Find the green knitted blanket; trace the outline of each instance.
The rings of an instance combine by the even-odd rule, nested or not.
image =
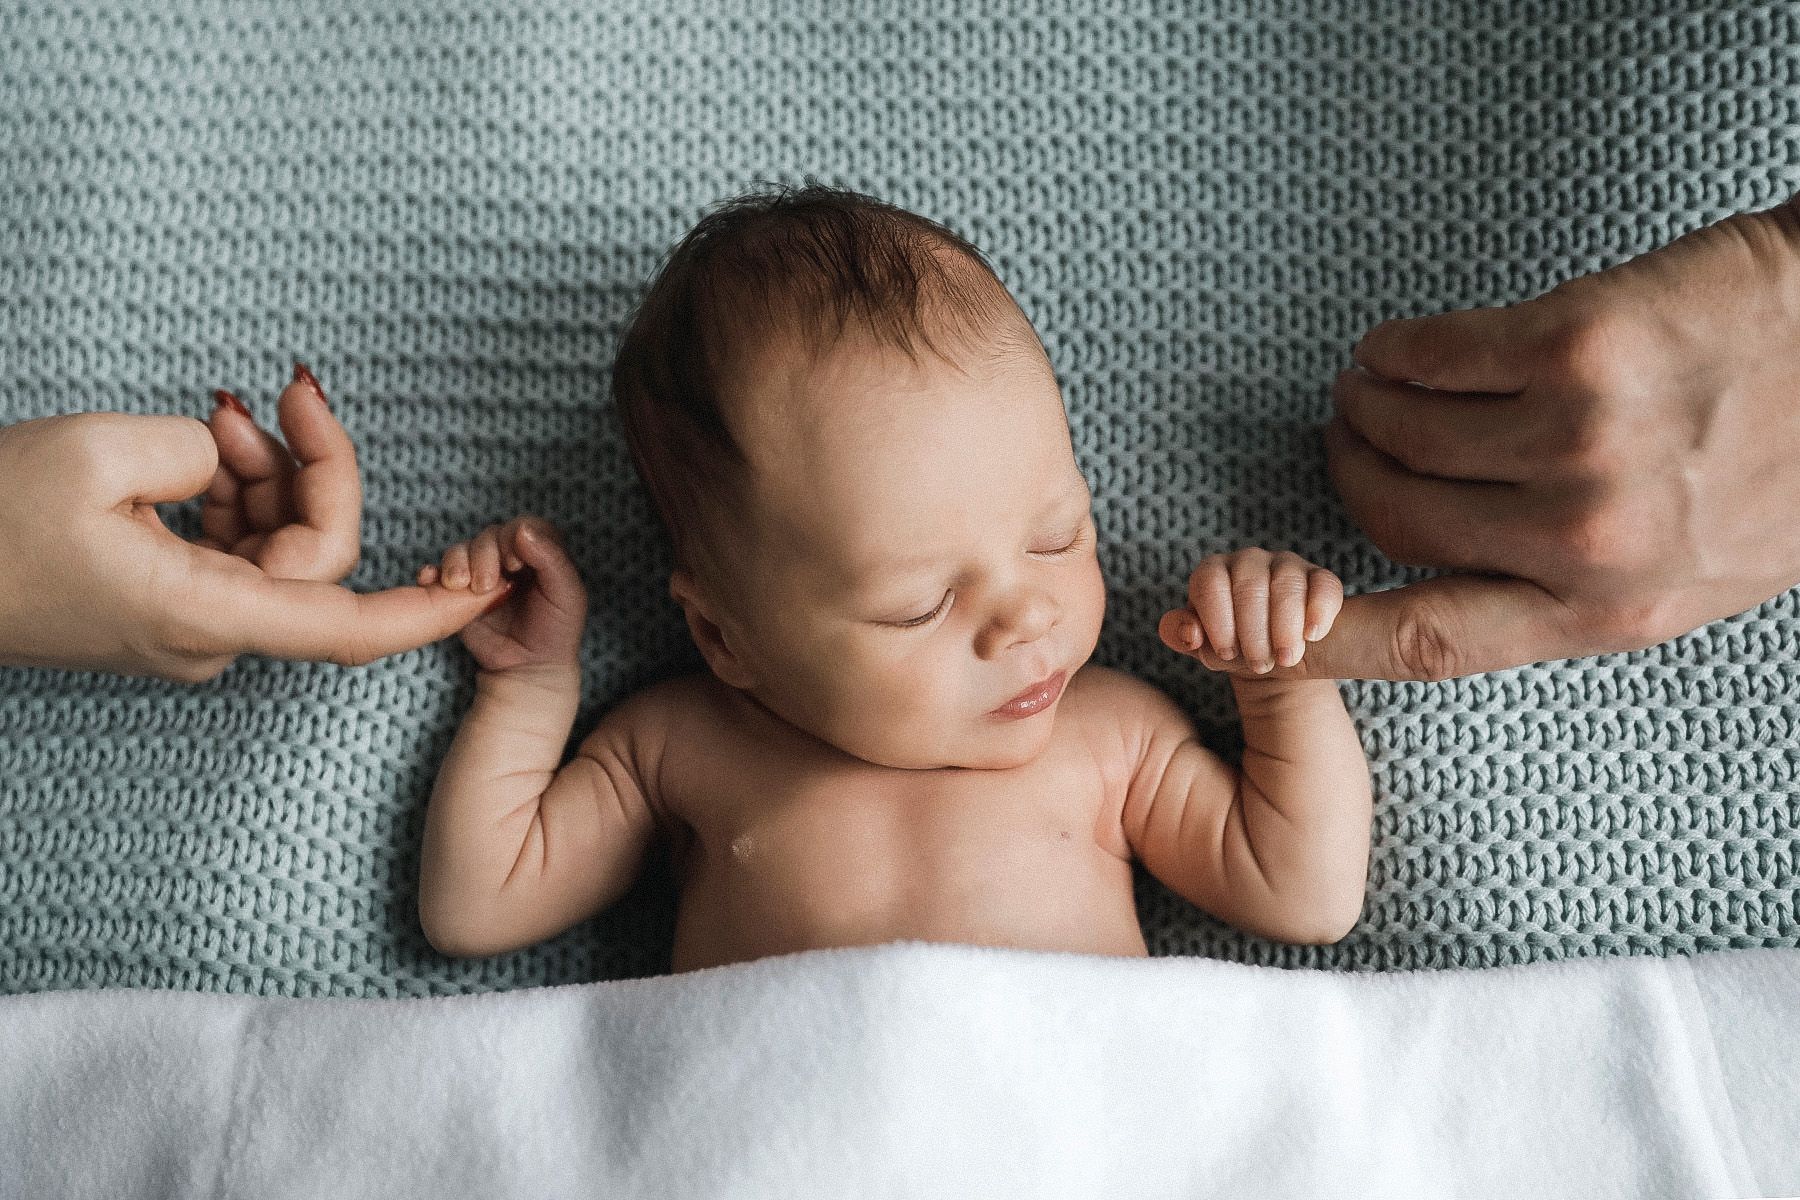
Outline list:
[[[1323,472],[1329,382],[1364,331],[1385,317],[1520,301],[1720,218],[1800,191],[1800,7],[1619,0],[1594,3],[1062,0],[415,4],[370,0],[62,4],[39,0],[0,15],[0,423],[78,409],[208,414],[213,387],[236,390],[266,426],[294,358],[315,370],[360,450],[367,502],[358,590],[395,586],[482,525],[530,510],[559,523],[591,589],[584,703],[570,747],[611,703],[657,679],[703,666],[666,591],[669,556],[606,399],[606,371],[624,319],[663,253],[708,206],[756,181],[814,175],[941,219],[985,249],[1045,337],[1067,398],[1077,455],[1094,486],[1110,612],[1094,661],[1146,676],[1190,709],[1221,754],[1242,750],[1229,686],[1159,645],[1154,626],[1202,555],[1249,544],[1292,549],[1337,571],[1354,594],[1427,576],[1389,564],[1345,515]],[[425,800],[473,688],[472,660],[454,638],[359,669],[246,658],[207,685],[0,669],[0,993],[99,986],[357,997],[480,991],[652,974],[668,969],[675,895],[666,853],[615,909],[544,944],[488,960],[445,960],[423,941],[414,910]],[[1430,683],[1342,682],[1376,786],[1372,870],[1362,925],[1335,947],[1274,944],[1212,921],[1138,868],[1137,900],[1151,951],[1287,966],[1388,970],[1799,944],[1800,721],[1794,592],[1653,649]],[[198,500],[162,510],[177,531],[198,534]]]

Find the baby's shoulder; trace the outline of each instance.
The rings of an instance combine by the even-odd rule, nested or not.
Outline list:
[[[1066,699],[1075,702],[1078,718],[1090,741],[1113,753],[1131,755],[1141,751],[1149,734],[1176,721],[1191,722],[1169,695],[1153,683],[1127,672],[1091,663],[1083,666],[1071,680]]]
[[[721,757],[727,761],[740,761],[755,750],[755,741],[748,727],[743,698],[707,670],[662,679],[634,693],[625,701],[639,708],[656,732],[660,747],[681,747],[683,752],[673,757],[689,769],[701,769],[711,758]]]
[[[657,680],[630,693],[610,708],[601,722],[629,732],[629,741],[642,785],[655,810],[674,830],[680,845],[689,822],[684,798],[706,783],[712,756],[701,751],[717,745],[718,726],[717,702],[707,685],[711,673],[696,673]]]
[[[712,706],[711,690],[707,685],[713,678],[709,671],[680,675],[655,681],[630,694],[619,702],[621,707],[628,705],[646,717],[656,721],[664,734],[677,731],[680,727],[704,718],[706,709]]]
[[[1165,695],[1156,686],[1134,675],[1114,668],[1088,663],[1083,666],[1070,681],[1067,698],[1077,701],[1084,714],[1100,717],[1118,718],[1137,715],[1143,706]]]

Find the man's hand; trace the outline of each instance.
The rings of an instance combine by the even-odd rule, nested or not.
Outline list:
[[[1544,661],[1642,649],[1759,605],[1800,582],[1800,213],[1792,202],[1774,209],[1737,215],[1607,271],[1573,279],[1526,303],[1384,322],[1366,335],[1332,389],[1336,414],[1324,430],[1329,475],[1354,520],[1390,560],[1456,572],[1393,590],[1348,597],[1331,636],[1308,648],[1303,663],[1268,676],[1439,680]]]
[[[409,586],[363,595],[335,585],[358,561],[361,492],[351,442],[321,398],[297,374],[280,398],[280,421],[299,462],[281,463],[282,450],[241,413],[215,413],[212,427],[189,417],[91,412],[51,416],[0,428],[0,665],[93,670],[198,682],[216,677],[240,652],[357,665],[442,639],[478,616],[486,597]],[[154,505],[187,499],[208,488],[202,545],[183,541],[162,524]]]

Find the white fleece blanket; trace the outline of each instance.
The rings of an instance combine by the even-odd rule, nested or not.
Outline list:
[[[1463,972],[1311,973],[1191,958],[1126,959],[902,941],[882,946],[813,951],[675,976],[464,996],[402,1000],[288,999],[164,991],[61,991],[0,998],[0,1194],[10,1197],[715,1197],[1454,1197],[1709,1198],[1800,1194],[1800,949],[1738,949],[1687,958],[1600,958]]]

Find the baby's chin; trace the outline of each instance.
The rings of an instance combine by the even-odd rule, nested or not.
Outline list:
[[[954,750],[931,750],[915,746],[864,748],[862,753],[839,747],[873,765],[905,770],[971,770],[1000,771],[1026,768],[1041,759],[1054,742],[1054,727],[1063,704],[1061,697],[1048,709],[1029,717],[1001,721],[988,714],[969,720],[969,734]]]
[[[926,758],[903,757],[897,758],[883,754],[861,760],[875,766],[898,770],[929,771],[1003,771],[1020,769],[1031,765],[1041,759],[1047,750],[1046,746],[1023,751],[983,752],[956,756],[954,761],[937,761]]]

